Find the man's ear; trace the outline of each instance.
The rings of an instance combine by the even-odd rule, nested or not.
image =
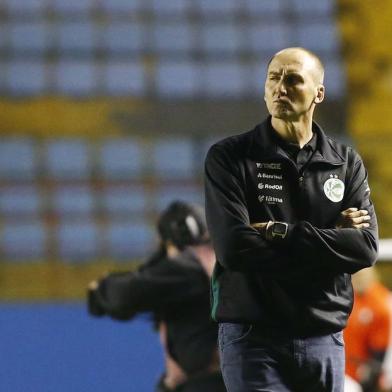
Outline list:
[[[325,93],[325,89],[324,85],[319,85],[317,89],[317,94],[314,100],[314,101],[316,104],[321,103],[324,99]]]

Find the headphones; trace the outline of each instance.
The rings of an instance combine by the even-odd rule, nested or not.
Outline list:
[[[158,220],[158,231],[160,236],[163,241],[171,241],[175,246],[181,250],[190,245],[196,245],[208,242],[209,238],[203,209],[201,207],[193,205],[180,201],[174,201],[163,211]]]

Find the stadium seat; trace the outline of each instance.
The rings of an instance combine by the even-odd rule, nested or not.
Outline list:
[[[54,189],[51,198],[51,203],[53,211],[60,216],[65,217],[81,217],[92,216],[95,206],[94,194],[91,188],[85,185],[80,186],[64,185],[60,185]]]
[[[20,15],[38,15],[42,13],[47,5],[47,0],[3,0],[3,5],[5,10],[8,14],[13,16]]]
[[[91,94],[96,91],[98,82],[96,72],[93,60],[89,61],[65,60],[60,60],[55,70],[55,84],[56,92],[61,94],[75,96],[83,96]]]
[[[39,215],[41,208],[41,197],[35,186],[29,185],[14,185],[5,187],[0,190],[0,214],[2,218],[7,217],[13,218],[26,217],[36,217]]]
[[[0,141],[0,180],[30,180],[34,179],[37,173],[36,159],[34,145],[32,140],[20,138],[2,138]]]
[[[41,20],[39,21],[35,21],[13,22],[8,25],[10,47],[12,52],[17,54],[26,53],[31,53],[35,55],[42,53],[49,47],[50,33],[48,24]]]
[[[298,33],[296,44],[316,52],[316,53],[325,52],[329,55],[337,54],[340,46],[339,38],[335,21],[331,19],[326,19],[322,22],[312,23],[311,22],[305,23],[299,23],[295,26]]]
[[[198,63],[188,60],[175,60],[171,61],[162,61],[157,64],[156,81],[157,85],[156,87],[158,95],[166,97],[194,97],[198,95],[200,91],[201,73],[201,69]]]
[[[103,189],[101,195],[102,199],[101,203],[103,211],[108,215],[112,217],[136,216],[136,215],[140,216],[146,214],[148,206],[149,196],[146,190],[140,186],[116,185],[110,185]]]
[[[299,17],[306,15],[311,15],[313,18],[318,16],[325,17],[332,16],[335,10],[335,6],[336,0],[319,0],[315,1],[301,0],[291,0],[289,3],[293,12]]]
[[[0,50],[4,50],[8,47],[9,43],[8,40],[9,42],[7,31],[8,33],[8,24],[4,23],[0,24]],[[2,61],[1,60],[0,65],[2,65],[4,60],[3,58]]]
[[[100,247],[101,242],[100,239],[98,226],[92,221],[86,220],[81,221],[60,221],[56,231],[57,248],[58,254],[63,261],[76,262],[95,259],[103,254],[102,253]]]
[[[255,20],[249,24],[247,28],[248,32],[247,49],[251,51],[254,55],[259,56],[265,53],[265,57],[269,57],[278,51],[286,47],[291,46],[291,42],[290,38],[292,33],[290,26],[283,22],[279,22],[271,23],[271,22]]]
[[[8,93],[12,95],[39,95],[44,93],[47,89],[46,72],[45,64],[43,60],[17,59],[19,60],[13,60],[6,64],[5,75],[5,87]]]
[[[203,93],[209,97],[219,97],[223,98],[230,97],[239,97],[248,94],[248,84],[249,76],[247,73],[247,68],[243,67],[240,63],[233,61],[219,61],[215,62],[206,63],[203,72]]]
[[[264,93],[264,88],[267,72],[268,64],[264,55],[262,58],[257,58],[253,61],[251,65],[251,69],[249,73],[251,78],[250,89],[251,94],[258,98],[263,97]]]
[[[347,85],[346,77],[345,75],[344,66],[338,58],[324,61],[325,69],[325,78],[324,82],[326,89],[326,100],[332,99],[340,99],[344,97],[346,93]]]
[[[271,17],[280,17],[282,12],[285,10],[286,5],[284,0],[245,0],[244,7],[250,18],[256,16]]]
[[[163,53],[163,54],[172,52],[176,52],[185,55],[189,54],[195,47],[195,40],[192,24],[181,21],[182,22],[175,22],[155,23],[153,27],[153,44],[152,44],[154,52]]]
[[[240,25],[236,25],[232,23],[220,23],[216,22],[214,23],[208,23],[202,26],[200,38],[200,49],[208,55],[213,56],[225,54],[226,55],[236,55],[243,49],[244,41],[243,33]]]
[[[215,16],[228,15],[232,16],[240,10],[241,4],[238,0],[213,0],[215,1],[207,0],[197,0],[194,2],[197,10],[203,14],[203,16]]]
[[[142,220],[130,220],[126,221],[121,220],[117,221],[111,221],[106,227],[106,239],[108,256],[120,260],[128,260],[136,258],[145,258],[154,247],[155,243],[155,234],[153,228]]]
[[[128,61],[118,61],[112,60],[103,66],[103,87],[106,94],[114,96],[144,96],[146,93],[146,75],[142,63],[134,60]]]
[[[204,197],[203,190],[201,186],[192,185],[188,186],[174,185],[168,185],[157,188],[155,193],[156,195],[154,204],[156,212],[161,212],[172,202],[176,200],[180,200],[191,203],[202,205],[204,205]]]
[[[93,26],[91,22],[85,20],[83,21],[71,21],[62,22],[57,25],[58,33],[58,41],[57,48],[61,54],[66,53],[72,53],[79,52],[85,54],[91,54],[95,48],[95,31]]]
[[[190,139],[156,139],[152,148],[151,161],[153,173],[156,178],[164,180],[173,179],[192,179],[194,172],[194,154],[192,142]]]
[[[103,141],[100,148],[99,167],[103,177],[108,180],[115,180],[136,179],[141,176],[144,167],[144,154],[143,149],[139,142],[131,138],[119,138],[117,139],[108,139]]]
[[[152,9],[156,16],[160,16],[164,17],[171,16],[169,17],[178,16],[184,17],[189,9],[190,8],[190,4],[189,0],[172,0],[168,1],[156,0],[152,0],[152,6],[151,4]]]
[[[111,54],[130,54],[142,51],[146,47],[144,27],[139,23],[135,22],[109,21],[106,25],[102,27],[100,40],[102,49],[103,49]]]
[[[46,255],[46,248],[47,232],[43,223],[37,220],[27,220],[29,221],[17,222],[4,222],[1,229],[0,242],[1,243],[2,257],[4,259],[25,261],[43,259]]]
[[[106,14],[118,14],[122,15],[125,13],[133,13],[137,12],[141,10],[144,4],[144,0],[109,0],[111,1],[104,0],[100,0],[99,5]]]
[[[89,149],[86,141],[75,139],[59,139],[57,140],[49,141],[46,143],[44,168],[50,178],[57,180],[85,180],[89,178],[91,170],[89,156]]]
[[[67,15],[84,15],[88,14],[93,10],[94,4],[94,0],[51,0],[52,8],[55,13],[66,16]],[[108,2],[113,1],[111,0]]]

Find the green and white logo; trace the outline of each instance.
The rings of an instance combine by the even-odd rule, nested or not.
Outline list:
[[[324,184],[324,192],[328,199],[332,201],[333,202],[339,202],[343,199],[345,187],[343,181],[337,178],[329,178]]]

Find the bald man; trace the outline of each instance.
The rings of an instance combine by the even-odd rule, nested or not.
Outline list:
[[[315,54],[303,48],[287,48],[275,54],[268,65],[264,97],[270,116],[250,131],[224,139],[211,147],[205,163],[206,210],[208,224],[217,258],[212,280],[212,317],[219,322],[219,341],[222,371],[228,392],[289,392],[342,392],[344,383],[344,343],[342,333],[353,305],[351,274],[375,263],[378,246],[377,223],[363,162],[355,150],[329,138],[313,119],[315,107],[323,101],[325,94],[323,64]]]

